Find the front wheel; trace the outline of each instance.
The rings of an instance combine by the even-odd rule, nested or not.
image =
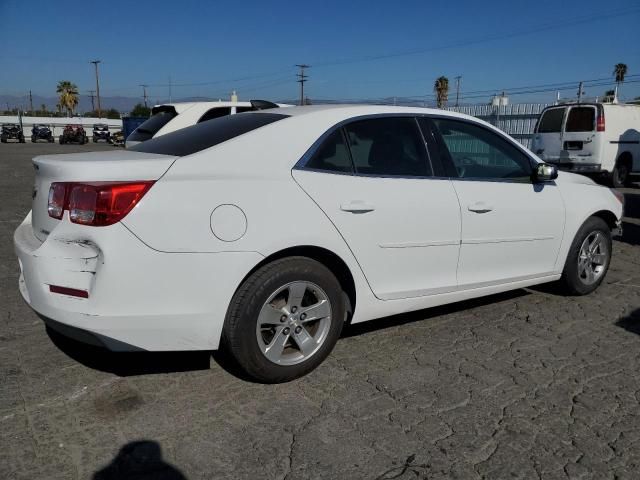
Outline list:
[[[568,254],[560,283],[566,292],[572,295],[586,295],[596,290],[603,280],[610,265],[612,248],[611,232],[605,221],[597,217],[590,217],[580,228],[573,241]]]
[[[341,287],[339,282],[331,271],[321,263],[306,257],[289,257],[265,265],[252,274],[241,286],[233,297],[226,317],[223,331],[222,346],[233,358],[245,373],[256,380],[266,383],[279,383],[293,380],[315,369],[329,354],[339,338],[345,318],[345,306]]]

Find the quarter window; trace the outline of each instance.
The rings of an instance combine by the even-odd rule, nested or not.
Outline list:
[[[344,127],[349,143],[356,174],[365,174],[385,176],[416,176],[423,177],[432,175],[424,142],[415,119],[411,117],[390,117],[358,121],[348,124]]]
[[[348,149],[344,139],[343,134],[341,129],[337,129],[325,139],[313,156],[305,166],[309,168],[335,172],[346,172],[350,173],[353,171],[352,164]]]
[[[467,122],[445,119],[434,119],[447,148],[454,165],[460,178],[529,180],[532,168],[529,158],[514,145],[488,129]]]
[[[223,117],[231,114],[231,107],[214,107],[207,111],[197,122],[200,123],[217,118]]]

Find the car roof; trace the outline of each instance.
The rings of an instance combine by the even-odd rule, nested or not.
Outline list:
[[[197,106],[202,109],[209,109],[218,107],[222,108],[227,107],[252,107],[251,102],[247,101],[239,101],[235,102],[229,101],[204,101],[200,102],[186,102],[166,103],[154,105],[152,108],[165,107],[173,107],[176,111],[179,114],[195,106]],[[287,104],[278,103],[279,106],[284,107],[291,107]]]
[[[454,118],[471,119],[476,122],[487,124],[477,118],[464,114],[446,110],[431,108],[382,105],[356,104],[332,104],[330,105],[321,105],[299,106],[290,107],[285,110],[268,109],[259,111],[254,113],[281,113],[285,115],[293,117],[302,116],[314,116],[323,117],[331,121],[336,122],[362,116],[386,114],[391,115],[395,114],[445,116]]]

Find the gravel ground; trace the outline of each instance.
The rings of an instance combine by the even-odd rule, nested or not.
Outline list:
[[[33,173],[29,158],[42,153],[114,149],[110,146],[10,145],[0,145],[0,463],[1,479],[137,478],[194,479],[302,479],[575,478],[640,478],[640,355],[640,188],[626,189],[627,213],[624,238],[615,242],[612,266],[601,289],[586,298],[565,298],[545,289],[528,289],[349,327],[328,360],[313,374],[289,384],[268,386],[250,383],[235,376],[218,358],[207,353],[114,353],[82,345],[47,332],[41,320],[24,304],[17,289],[18,269],[12,246],[12,233],[29,210]]]

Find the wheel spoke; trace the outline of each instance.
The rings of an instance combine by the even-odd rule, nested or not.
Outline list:
[[[268,359],[275,363],[279,363],[285,346],[289,338],[290,334],[283,333],[284,327],[276,329],[276,333],[266,349],[265,354]]]
[[[292,337],[299,349],[302,354],[306,356],[314,351],[316,344],[315,340],[308,332],[303,326],[298,333],[292,332]]]
[[[307,288],[306,284],[302,282],[297,282],[290,285],[288,289],[289,293],[287,304],[289,311],[294,307],[299,308]]]
[[[601,234],[598,232],[596,232],[594,237],[592,241],[590,243],[588,249],[589,253],[593,254],[600,245],[601,239]]]
[[[593,283],[595,276],[593,269],[589,264],[585,269],[586,277],[586,281],[589,283]]]
[[[606,262],[607,255],[603,253],[598,253],[600,254],[594,254],[592,257],[593,263],[597,264],[598,265],[604,265]]]
[[[277,308],[270,304],[266,304],[261,310],[259,318],[260,324],[275,325],[281,325],[281,318],[284,314],[285,318],[287,316],[283,310]]]
[[[301,322],[305,323],[323,318],[329,316],[331,311],[329,302],[323,299],[319,302],[311,306],[303,308],[301,313],[304,314],[304,319],[301,318]]]

